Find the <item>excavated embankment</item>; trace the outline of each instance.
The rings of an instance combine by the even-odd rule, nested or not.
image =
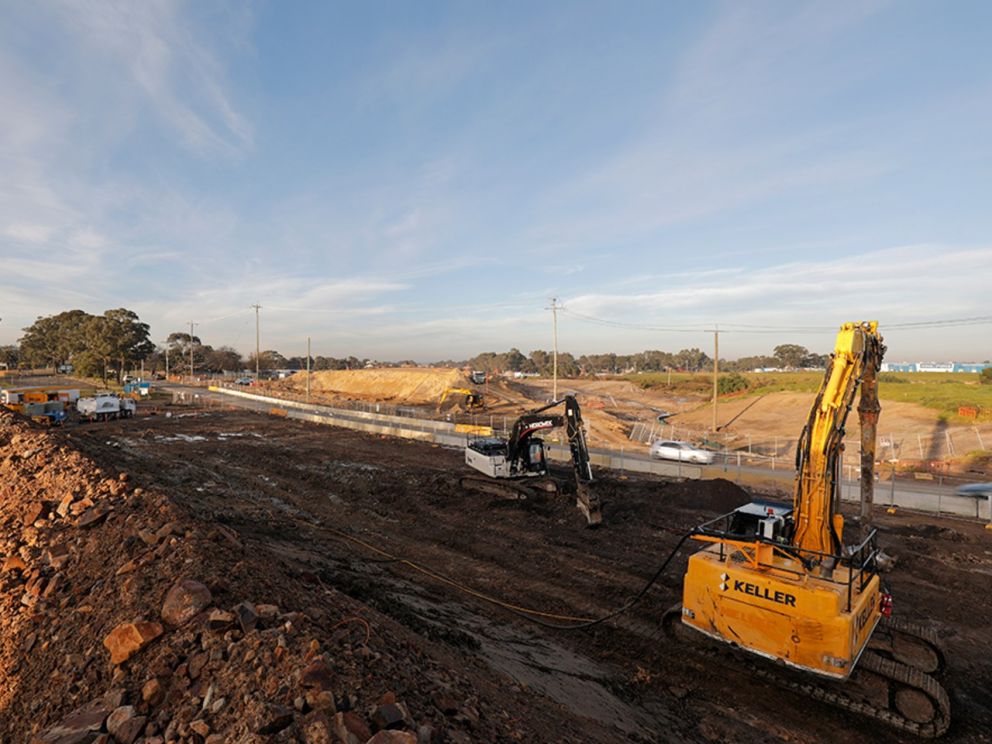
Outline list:
[[[128,472],[102,469],[72,447],[72,434],[39,430],[3,411],[0,424],[0,741],[125,743],[267,741],[345,742],[508,741],[530,738],[510,714],[485,700],[485,685],[393,621],[326,586],[314,575],[291,575],[257,548],[249,550],[233,530],[195,517],[162,492],[134,487]]]

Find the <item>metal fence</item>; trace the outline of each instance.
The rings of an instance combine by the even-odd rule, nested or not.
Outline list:
[[[974,453],[989,452],[992,445],[992,431],[984,431],[976,426],[966,428],[960,427],[952,429],[939,423],[933,431],[897,432],[886,432],[883,427],[879,433],[876,452],[878,459],[887,461],[900,460],[938,461]],[[739,432],[712,432],[690,427],[654,422],[639,422],[632,425],[629,440],[647,445],[657,439],[681,439],[701,443],[713,449],[725,452],[745,452],[748,457],[792,461],[795,457],[795,449],[798,437],[790,438]],[[851,437],[847,444],[848,458],[860,456],[860,444],[856,437]]]

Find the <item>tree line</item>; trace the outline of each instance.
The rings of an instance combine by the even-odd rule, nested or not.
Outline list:
[[[564,377],[594,374],[623,374],[641,372],[659,372],[671,370],[697,372],[712,369],[713,359],[696,347],[673,352],[650,350],[626,355],[611,353],[582,355],[577,357],[567,352],[558,353],[558,375]],[[554,362],[552,351],[536,350],[526,356],[518,349],[512,348],[506,352],[485,352],[463,362],[449,360],[438,362],[438,366],[467,366],[490,373],[507,372],[535,373],[543,376],[552,375]],[[775,347],[771,355],[748,356],[735,360],[720,359],[720,370],[741,372],[765,368],[799,369],[824,367],[830,355],[811,353],[802,345],[784,344]]]
[[[119,378],[142,363],[149,372],[169,370],[173,374],[236,372],[256,369],[255,353],[246,358],[227,344],[216,347],[203,343],[198,336],[183,332],[171,332],[163,345],[157,346],[149,339],[149,327],[131,310],[119,308],[105,311],[102,315],[91,315],[81,310],[73,310],[39,318],[26,329],[18,344],[0,347],[0,364],[9,367],[58,367],[71,364],[75,372],[83,375]],[[696,372],[710,369],[714,361],[704,352],[694,347],[674,352],[648,350],[633,354],[585,354],[577,357],[568,352],[559,352],[557,362],[558,376],[565,377],[599,374],[618,374],[674,370]],[[447,360],[435,362],[435,366],[466,367],[491,373],[519,373],[551,376],[555,358],[550,350],[534,350],[525,356],[517,347],[504,352],[484,352],[464,361]],[[723,371],[747,371],[760,368],[823,368],[829,356],[810,352],[804,347],[793,343],[775,346],[771,355],[749,356],[734,360],[719,360]],[[381,362],[353,356],[344,357],[314,356],[309,359],[313,371],[359,369],[369,366],[416,366],[415,361]],[[299,370],[307,368],[307,358],[298,356],[286,357],[274,349],[259,353],[258,366],[260,370],[288,369]]]
[[[27,328],[16,349],[4,355],[15,357],[15,364],[32,367],[59,367],[71,363],[75,371],[87,375],[106,377],[110,371],[119,381],[125,369],[150,355],[155,347],[149,338],[149,325],[141,322],[136,312],[123,308],[106,310],[102,315],[92,315],[81,310],[70,310],[52,316],[40,317]]]

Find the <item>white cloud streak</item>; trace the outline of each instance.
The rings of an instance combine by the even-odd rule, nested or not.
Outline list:
[[[935,245],[915,245],[889,248],[830,260],[794,262],[758,268],[732,267],[722,274],[686,276],[656,292],[633,294],[582,294],[566,299],[566,306],[581,314],[609,319],[641,318],[643,322],[669,326],[692,322],[745,322],[784,325],[822,326],[863,318],[905,322],[934,319],[934,308],[939,308],[939,318],[980,314],[981,304],[975,301],[992,282],[992,247],[960,248]]]
[[[234,155],[251,146],[253,137],[251,124],[237,110],[226,91],[223,67],[181,12],[183,4],[169,0],[147,0],[139,3],[65,2],[58,7],[61,20],[89,54],[101,60],[107,72],[123,72],[131,78],[135,90],[167,124],[178,132],[186,145],[200,152],[219,151]]]

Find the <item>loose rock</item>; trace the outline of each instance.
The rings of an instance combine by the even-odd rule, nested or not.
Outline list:
[[[163,627],[159,623],[143,621],[119,624],[104,640],[103,644],[111,653],[111,663],[117,665],[122,663],[163,633]]]
[[[120,706],[111,713],[106,722],[107,730],[119,744],[133,744],[145,727],[147,720],[146,716],[139,716],[133,706]]]
[[[210,605],[212,598],[210,590],[203,584],[197,581],[186,579],[178,582],[170,589],[165,598],[161,612],[162,619],[171,626],[180,626],[192,619]]]

